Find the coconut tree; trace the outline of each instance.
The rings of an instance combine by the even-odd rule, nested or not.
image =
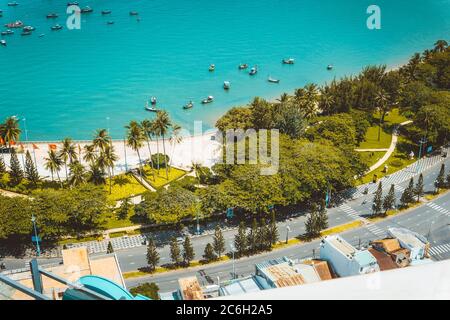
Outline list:
[[[280,103],[283,104],[288,102],[290,100],[290,96],[286,93],[282,93],[284,94],[281,94],[280,98],[275,99]]]
[[[182,129],[180,125],[174,124],[172,128],[172,134],[170,138],[170,141],[172,145],[172,150],[170,158],[170,166],[172,163],[173,157],[176,145],[181,143],[183,141],[183,137],[180,134],[181,129]]]
[[[75,161],[77,160],[77,156],[76,147],[71,138],[65,138],[65,139],[61,141],[62,145],[61,149],[58,154],[60,159],[64,162],[65,169],[66,179],[68,179],[68,172],[67,167],[68,163],[71,164]]]
[[[380,114],[379,126],[378,135],[378,141],[380,141],[381,133],[381,125],[384,120],[385,115],[389,107],[389,97],[387,93],[384,89],[380,89],[382,90],[379,90],[375,98],[377,105],[377,109],[379,110]]]
[[[89,168],[89,173],[88,171],[89,176],[88,181],[96,185],[100,185],[105,183],[105,173],[103,169],[99,167],[97,163],[90,163]]]
[[[118,160],[118,156],[115,152],[113,145],[109,145],[101,152],[97,162],[100,168],[106,168],[108,172],[109,178],[109,183],[110,195],[112,192],[112,178],[114,174],[114,163]]]
[[[145,140],[147,143],[147,145],[149,153],[149,159],[152,170],[153,176],[154,181],[155,179],[154,167],[153,163],[152,158],[152,153],[150,145],[150,141],[151,141],[154,129],[154,122],[151,120],[146,119],[142,121],[140,125],[142,129],[144,136]]]
[[[0,124],[0,136],[5,142],[8,146],[10,148],[12,143],[18,141],[21,133],[21,129],[19,127],[19,120],[14,116],[6,118],[6,119],[4,123]]]
[[[95,147],[96,148],[100,150],[104,150],[106,146],[110,145],[111,143],[111,139],[108,133],[107,129],[101,129],[97,130],[93,140],[93,144]]]
[[[171,121],[167,112],[165,111],[157,111],[157,116],[155,120],[155,127],[157,131],[157,133],[161,136],[163,144],[163,151],[165,159],[166,178],[168,181],[168,166],[166,153],[165,144],[165,136],[168,132],[169,129],[172,125]]]
[[[328,87],[324,87],[326,88],[322,88],[320,92],[321,92],[319,102],[320,100],[320,107],[323,113],[324,112],[326,114],[332,114],[332,109],[333,105],[335,102],[333,97]]]
[[[445,51],[448,46],[448,43],[444,40],[439,40],[433,45],[435,46],[434,49],[435,52],[441,52]]]
[[[80,162],[76,160],[69,164],[69,166],[70,174],[68,180],[69,185],[72,186],[77,186],[86,182],[86,172],[84,167]]]
[[[88,145],[85,145],[83,149],[84,156],[83,154],[83,160],[89,164],[93,164],[95,162],[97,155],[96,151],[95,150],[95,146],[92,144]]]
[[[56,173],[62,188],[62,182],[60,178],[59,172],[63,163],[63,162],[59,156],[54,150],[50,150],[49,152],[48,150],[48,156],[43,160],[45,160],[44,167],[48,170],[50,171],[52,180],[53,182],[54,173]]]
[[[143,146],[143,142],[145,139],[142,129],[136,121],[131,121],[128,126],[124,127],[127,129],[126,138],[127,145],[133,149],[138,155],[140,171],[141,180],[143,180],[142,174],[143,170],[142,167],[142,163],[139,149]]]

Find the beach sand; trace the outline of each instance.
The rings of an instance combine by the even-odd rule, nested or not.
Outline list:
[[[221,144],[212,139],[216,132],[215,130],[198,135],[183,137],[181,143],[175,144],[166,138],[166,153],[170,157],[172,166],[186,170],[190,170],[193,162],[199,163],[206,167],[210,167],[216,163],[220,158],[221,152]],[[49,144],[55,144],[58,151],[61,146],[61,142],[23,142],[25,152],[23,153],[18,153],[19,160],[22,164],[25,160],[25,153],[28,149],[33,157],[33,144],[39,148],[34,150],[38,171],[41,177],[45,179],[50,179],[50,172],[44,168],[45,159],[50,149]],[[126,172],[126,169],[137,168],[139,164],[139,159],[137,153],[129,147],[125,147],[123,140],[113,140],[112,144],[119,159],[115,164],[114,171],[115,175]],[[149,150],[146,142],[140,150],[141,160],[143,161],[149,159]],[[75,141],[77,152],[80,148],[83,152],[83,146],[90,143],[90,141]],[[158,146],[156,141],[150,141],[150,147],[152,154],[157,153]],[[10,154],[3,154],[5,163],[9,169],[10,159]],[[65,170],[63,165],[60,172],[61,179],[65,179]],[[159,152],[163,154],[163,144],[161,139],[159,142]],[[20,151],[20,143],[16,146]],[[87,166],[87,163],[80,161]]]

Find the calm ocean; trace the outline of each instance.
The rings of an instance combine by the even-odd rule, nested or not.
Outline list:
[[[213,127],[216,119],[230,107],[247,103],[256,95],[271,98],[310,82],[323,83],[339,76],[355,73],[368,64],[386,64],[391,67],[404,62],[415,52],[431,47],[437,39],[448,39],[450,32],[450,1],[446,0],[279,0],[171,0],[79,0],[81,7],[88,5],[94,9],[93,13],[82,15],[81,30],[68,31],[65,25],[67,0],[16,0],[21,4],[16,7],[7,7],[8,0],[0,0],[1,25],[18,19],[37,28],[32,36],[21,36],[19,29],[13,36],[3,36],[7,41],[7,47],[0,47],[0,120],[13,114],[25,119],[29,140],[54,140],[68,136],[78,139],[89,139],[96,128],[110,128],[113,138],[122,138],[125,125],[129,120],[155,116],[143,110],[145,102],[152,94],[158,97],[160,107],[166,109],[174,121],[188,129],[192,129],[194,120],[203,120],[205,129]],[[366,26],[366,8],[374,3],[381,7],[381,30],[369,30]],[[259,66],[258,76],[252,77],[237,68],[240,63]],[[290,57],[297,59],[295,66],[281,65],[281,59]],[[200,105],[201,99],[209,95],[215,96],[214,104]],[[197,103],[193,109],[186,111],[181,108],[189,99]],[[227,93],[221,88],[224,80],[231,81],[231,90]],[[65,26],[62,31],[49,31],[56,22]],[[280,84],[267,83],[268,75],[281,80]],[[46,19],[45,15],[51,12],[59,13],[58,19]],[[133,10],[140,12],[140,22],[128,12]],[[102,16],[101,10],[111,9],[113,14]],[[208,72],[208,65],[216,64],[216,72]],[[328,63],[335,66],[332,71],[325,70]],[[114,21],[114,25],[107,25],[107,21]],[[44,32],[46,37],[37,37]]]

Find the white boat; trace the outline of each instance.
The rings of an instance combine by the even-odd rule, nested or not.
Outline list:
[[[11,2],[6,5],[10,6],[17,6],[20,4],[18,2],[14,1],[15,2]]]
[[[257,66],[253,67],[252,67],[249,73],[249,75],[254,76],[252,75],[256,75],[258,71]]]
[[[333,69],[333,65],[328,65],[327,68],[327,70],[332,70]]]
[[[194,103],[191,101],[182,107],[184,108],[182,109],[190,109],[194,107]]]
[[[293,65],[295,63],[295,59],[291,58],[287,58],[289,59],[283,59],[282,62],[284,64],[288,64]]]
[[[223,86],[225,90],[229,90],[231,86],[231,83],[228,81],[224,81],[224,82]]]
[[[215,65],[213,64],[212,63],[209,67],[209,71],[211,72],[215,70]]]
[[[156,105],[157,101],[157,98],[153,96],[150,98],[151,105]]]
[[[275,79],[270,76],[269,75],[268,82],[275,83],[280,83],[280,80],[279,79]]]
[[[6,40],[2,40],[4,39],[0,40],[0,44],[3,46],[7,46]]]
[[[155,108],[157,107],[152,106],[149,106],[148,103],[149,102],[146,102],[145,109],[146,110],[152,112],[156,112],[159,110]]]
[[[214,97],[212,96],[208,96],[208,97],[202,100],[202,104],[208,104],[213,102],[214,101]]]

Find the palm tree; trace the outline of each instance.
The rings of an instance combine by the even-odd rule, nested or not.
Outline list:
[[[204,170],[201,164],[202,163],[196,162],[192,162],[192,167],[191,167],[194,172],[199,184],[200,184],[200,178],[203,173],[204,175]]]
[[[384,89],[381,89],[377,94],[376,98],[375,99],[377,104],[377,108],[380,112],[379,128],[378,133],[378,141],[380,141],[381,133],[381,125],[384,120],[385,115],[388,107],[389,97],[387,93]]]
[[[82,184],[86,181],[86,176],[85,178],[86,172],[84,167],[79,161],[75,161],[70,164],[69,165],[70,173],[69,177],[68,182],[70,186],[76,186]]]
[[[98,162],[97,162],[100,168],[107,168],[109,177],[109,179],[110,195],[112,192],[112,178],[114,174],[114,162],[118,160],[118,156],[115,153],[113,145],[108,145],[110,146],[106,146],[103,152],[101,152],[99,159],[98,157]]]
[[[444,40],[439,40],[433,45],[435,46],[434,51],[437,52],[441,52],[445,51],[448,46],[448,43]]]
[[[151,120],[146,119],[141,122],[141,127],[144,134],[145,140],[146,140],[149,152],[149,159],[152,170],[154,181],[155,179],[155,174],[153,169],[154,169],[152,158],[152,154],[150,144],[152,134],[153,136],[154,126],[154,122]]]
[[[100,185],[105,183],[105,175],[104,170],[103,170],[99,167],[97,163],[90,163],[89,176],[89,177],[88,181],[96,185]]]
[[[21,133],[21,131],[19,127],[19,120],[14,116],[6,118],[6,119],[4,123],[0,124],[0,137],[2,137],[5,142],[6,143],[7,143],[9,148],[11,147],[11,143],[14,142],[18,141]]]
[[[62,147],[59,153],[59,158],[61,158],[64,163],[65,167],[66,180],[68,178],[67,164],[69,160],[70,165],[71,164],[75,161],[77,160],[77,156],[75,144],[73,142],[71,138],[65,138],[62,142]]]
[[[172,150],[170,160],[170,165],[172,164],[173,156],[175,149],[175,147],[176,145],[181,143],[183,139],[183,138],[180,134],[181,129],[182,129],[180,125],[174,124],[172,130],[172,134],[170,138],[170,142],[172,143]]]
[[[45,161],[44,167],[51,172],[51,177],[53,182],[53,176],[56,171],[56,173],[62,188],[62,182],[59,175],[59,172],[63,163],[63,162],[56,152],[54,150],[50,150],[48,153],[48,157],[44,159]]]
[[[335,104],[334,98],[331,93],[327,86],[326,87],[321,89],[320,100],[320,107],[323,113],[324,112],[326,114],[332,114],[332,109],[334,102]]]
[[[143,144],[144,138],[145,140],[144,135],[142,130],[138,123],[135,121],[131,121],[128,126],[124,127],[127,129],[126,141],[127,139],[127,145],[131,147],[131,148],[138,153],[140,172],[141,180],[143,180],[142,174],[143,172],[142,167],[142,163],[140,153],[139,151]]]
[[[284,104],[282,103],[286,103],[290,100],[290,96],[287,93],[284,93],[280,96],[281,97],[276,99],[279,103]]]
[[[163,145],[163,151],[165,159],[166,178],[168,181],[168,167],[166,151],[165,146],[165,136],[172,125],[171,121],[167,112],[165,111],[157,111],[157,116],[155,120],[155,128],[157,129],[157,133],[162,137]]]
[[[83,149],[84,149],[84,151],[83,160],[89,164],[93,164],[94,163],[97,156],[95,149],[95,146],[92,144],[88,145],[85,145]]]
[[[111,144],[111,139],[108,133],[107,129],[100,129],[98,130],[97,130],[93,140],[93,144],[95,147],[96,148],[100,150],[104,150],[106,146]]]

